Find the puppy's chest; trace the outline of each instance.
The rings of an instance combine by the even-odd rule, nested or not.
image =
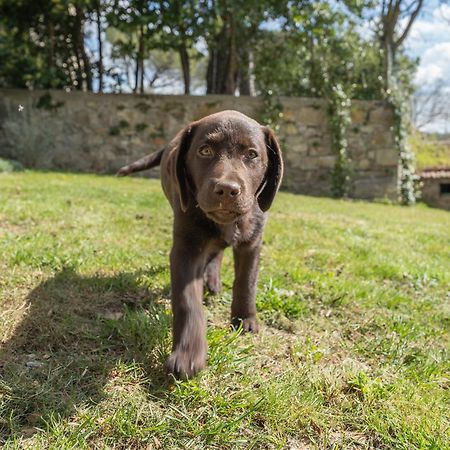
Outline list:
[[[242,241],[242,233],[240,229],[237,225],[233,224],[221,230],[221,234],[220,238],[225,242],[227,246],[234,246],[238,244]]]
[[[220,227],[220,238],[225,242],[227,246],[231,246],[233,247],[243,243],[252,241],[254,239],[260,228],[257,222],[253,220],[249,219],[248,220]]]

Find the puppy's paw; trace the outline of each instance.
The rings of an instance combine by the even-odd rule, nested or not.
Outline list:
[[[252,317],[244,318],[234,317],[231,321],[231,325],[234,329],[238,329],[241,325],[243,331],[246,332],[258,333],[259,329],[258,321],[257,321],[256,317]]]
[[[222,285],[220,279],[221,278],[208,276],[207,278],[205,275],[205,284],[207,289],[210,294],[215,295],[219,294],[220,293],[222,289]]]
[[[166,373],[173,376],[178,379],[188,379],[193,377],[206,366],[206,351],[195,352],[178,349],[173,351],[167,360],[165,365]]]
[[[222,286],[220,274],[220,267],[216,264],[210,262],[207,266],[204,275],[204,284],[209,293],[213,295],[217,295],[222,290]]]

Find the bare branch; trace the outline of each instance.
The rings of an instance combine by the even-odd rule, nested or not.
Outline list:
[[[417,0],[413,0],[402,12],[402,16],[404,17],[409,16],[412,10],[415,9]]]
[[[418,0],[417,6],[416,7],[412,13],[408,22],[408,23],[403,32],[400,36],[394,43],[394,47],[397,48],[401,45],[407,36],[415,19],[420,11],[420,10],[423,5],[423,0]]]
[[[449,102],[449,93],[445,81],[441,79],[433,83],[429,83],[422,86],[415,92],[412,102],[412,116],[415,126],[420,129],[437,120],[448,120],[449,116],[448,106]]]

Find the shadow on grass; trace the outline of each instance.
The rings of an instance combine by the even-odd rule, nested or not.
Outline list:
[[[29,435],[51,417],[69,417],[77,405],[96,404],[105,397],[104,386],[114,375],[117,365],[122,363],[138,365],[143,369],[149,394],[156,395],[164,390],[166,383],[162,367],[169,349],[170,319],[162,299],[168,295],[167,286],[151,292],[143,287],[142,278],[155,276],[167,268],[158,267],[149,272],[123,273],[113,277],[82,277],[72,270],[65,270],[36,287],[27,297],[27,313],[10,340],[4,343],[0,349],[0,445],[12,436]]]

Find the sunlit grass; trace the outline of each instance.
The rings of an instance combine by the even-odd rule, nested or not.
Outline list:
[[[420,206],[414,208],[306,197],[280,193],[272,209],[265,235],[257,302],[262,329],[259,335],[241,335],[227,328],[233,276],[230,251],[226,254],[223,271],[224,293],[207,299],[209,367],[192,381],[168,383],[161,369],[170,349],[170,311],[168,258],[171,242],[171,211],[156,180],[132,179],[66,174],[25,172],[0,174],[0,444],[7,448],[141,448],[145,449],[196,448],[359,448],[448,449],[449,349],[450,221],[449,213]]]

